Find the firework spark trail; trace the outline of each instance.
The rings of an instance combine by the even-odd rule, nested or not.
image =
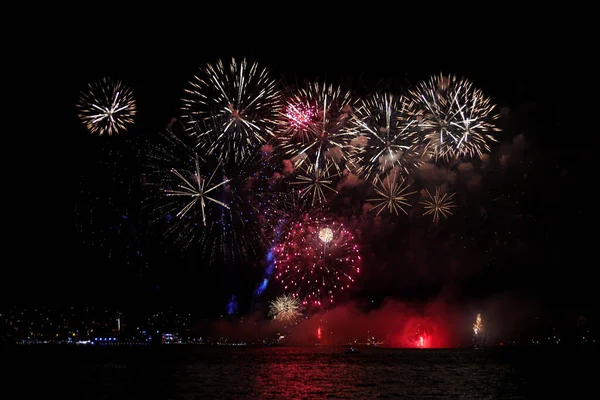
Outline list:
[[[473,331],[476,336],[483,332],[483,326],[481,314],[477,314],[477,315],[475,323],[473,325]]]
[[[440,216],[446,218],[450,215],[452,215],[451,209],[456,207],[452,200],[455,194],[455,193],[450,194],[444,193],[442,196],[440,188],[438,185],[434,197],[426,188],[426,192],[428,196],[428,199],[419,203],[424,205],[425,211],[423,215],[433,215],[433,223],[438,223],[440,219]]]
[[[299,194],[301,198],[311,198],[311,206],[313,206],[327,202],[327,192],[339,193],[332,187],[333,179],[337,177],[337,174],[331,174],[329,171],[332,164],[327,162],[324,168],[319,168],[317,164],[310,164],[307,166],[300,167],[295,181],[291,182],[292,185],[300,185],[304,186],[300,189]]]
[[[182,108],[183,117],[187,123],[187,132],[196,139],[197,149],[207,155],[218,156],[226,164],[232,161],[236,163],[241,162],[252,156],[258,147],[275,137],[274,131],[280,111],[281,99],[276,80],[271,78],[267,69],[259,67],[257,63],[250,64],[244,59],[239,63],[233,58],[228,69],[220,59],[214,66],[210,64],[190,81],[191,88],[185,90]]]
[[[330,84],[316,82],[308,85],[286,100],[286,110],[280,119],[279,128],[279,135],[283,155],[293,160],[297,168],[308,160],[318,167],[322,166],[327,162],[333,162],[339,175],[347,158],[348,143],[356,137],[356,132],[348,127],[350,114],[353,110],[354,101],[348,91],[342,91],[341,87]],[[297,124],[300,118],[303,124]]]
[[[87,90],[81,92],[77,105],[78,112],[78,116],[90,133],[101,136],[104,134],[111,136],[127,130],[128,126],[133,124],[136,113],[136,103],[131,90],[123,85],[123,83],[109,78],[104,78],[99,81],[89,84]]]
[[[355,145],[351,143],[350,158],[351,164],[355,166],[357,174],[368,180],[378,176],[393,168],[398,167],[406,176],[422,164],[422,156],[419,152],[420,138],[418,134],[418,126],[417,111],[414,102],[403,96],[397,96],[387,93],[378,93],[369,96],[360,102],[352,119],[353,127],[359,135]]]
[[[424,131],[434,158],[448,159],[464,156],[472,157],[476,155],[480,156],[490,151],[489,143],[497,141],[493,135],[501,129],[494,125],[494,120],[498,119],[499,115],[494,113],[494,106],[489,98],[484,95],[481,90],[474,88],[472,83],[465,79],[459,79],[455,76],[445,76],[441,74],[433,76],[427,81],[421,82],[410,93],[417,105],[421,108],[423,120],[419,125]]]
[[[376,215],[387,209],[388,212],[398,215],[401,210],[404,214],[408,214],[403,206],[411,207],[411,204],[407,200],[407,196],[417,193],[416,191],[408,192],[410,185],[404,185],[405,181],[402,177],[399,183],[398,180],[398,174],[393,170],[387,177],[382,180],[378,177],[373,183],[373,187],[379,198],[367,199],[366,202],[371,202],[375,204],[372,210],[377,211]]]
[[[280,321],[288,325],[293,325],[303,316],[300,310],[301,304],[299,299],[290,295],[284,294],[271,301],[269,304],[269,316],[272,316],[274,320]]]
[[[305,304],[323,306],[326,302],[333,303],[336,293],[349,289],[360,269],[361,257],[353,235],[341,224],[323,219],[313,219],[309,217],[302,221],[294,223],[289,229],[281,243],[275,246],[275,277],[284,287],[285,292],[297,297]],[[319,233],[324,227],[332,230],[332,239],[325,244],[319,237]]]

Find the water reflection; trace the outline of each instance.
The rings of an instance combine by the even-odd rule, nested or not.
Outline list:
[[[4,359],[11,368],[6,380],[12,389],[18,389],[20,398],[45,398],[57,395],[83,399],[130,399],[149,398],[172,399],[252,399],[391,398],[414,399],[433,398],[498,399],[548,398],[567,390],[570,398],[586,397],[577,394],[587,392],[593,383],[591,365],[596,353],[561,352],[550,349],[502,349],[476,350],[400,349],[360,348],[358,353],[351,353],[342,348],[310,347],[306,348],[207,348],[188,346],[168,346],[157,349],[66,349],[47,349],[24,348],[6,355]]]
[[[204,357],[190,364],[177,375],[177,385],[180,392],[217,398],[287,399],[356,398],[412,398],[419,399],[434,396],[439,399],[450,398],[520,398],[521,385],[510,365],[490,362],[482,353],[435,350],[406,350],[362,349],[357,353],[350,353],[343,349],[319,348],[306,348],[228,349],[204,352]]]

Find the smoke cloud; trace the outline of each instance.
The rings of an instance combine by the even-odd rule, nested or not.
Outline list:
[[[294,167],[292,161],[291,161],[287,159],[283,160],[283,167],[282,174],[285,175],[289,175],[293,173],[294,171]]]
[[[268,156],[272,154],[273,154],[274,149],[272,145],[266,144],[268,145],[263,145],[260,149],[262,155],[263,153],[263,156]]]
[[[352,173],[346,169],[343,173],[341,180],[338,183],[336,188],[338,192],[345,188],[353,188],[359,186],[365,182],[359,178],[358,175]]]
[[[328,310],[313,310],[295,326],[286,327],[267,318],[265,313],[256,313],[251,316],[232,319],[220,319],[212,324],[207,332],[212,338],[233,341],[258,342],[283,336],[279,343],[284,346],[345,345],[376,344],[382,347],[411,348],[447,348],[472,346],[475,339],[473,325],[478,314],[482,314],[483,330],[478,339],[487,344],[495,345],[512,340],[521,340],[534,329],[541,306],[527,298],[508,293],[467,304],[455,299],[451,290],[439,295],[435,300],[422,303],[415,302],[409,303],[389,298],[377,307],[370,303],[354,302],[338,305]]]

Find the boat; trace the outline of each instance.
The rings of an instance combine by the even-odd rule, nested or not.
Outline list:
[[[359,351],[358,351],[352,347],[351,347],[344,352],[349,353],[359,353]]]

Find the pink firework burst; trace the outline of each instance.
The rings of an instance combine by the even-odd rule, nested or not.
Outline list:
[[[275,279],[281,283],[285,292],[299,298],[304,305],[315,306],[322,306],[333,303],[335,296],[351,287],[360,271],[361,256],[353,234],[341,223],[325,219],[315,219],[308,217],[303,220],[293,223],[289,228],[280,243],[274,247],[275,261]]]
[[[299,103],[294,104],[289,104],[286,108],[285,115],[290,125],[298,129],[306,129],[313,120],[315,113],[313,109],[305,104]]]

